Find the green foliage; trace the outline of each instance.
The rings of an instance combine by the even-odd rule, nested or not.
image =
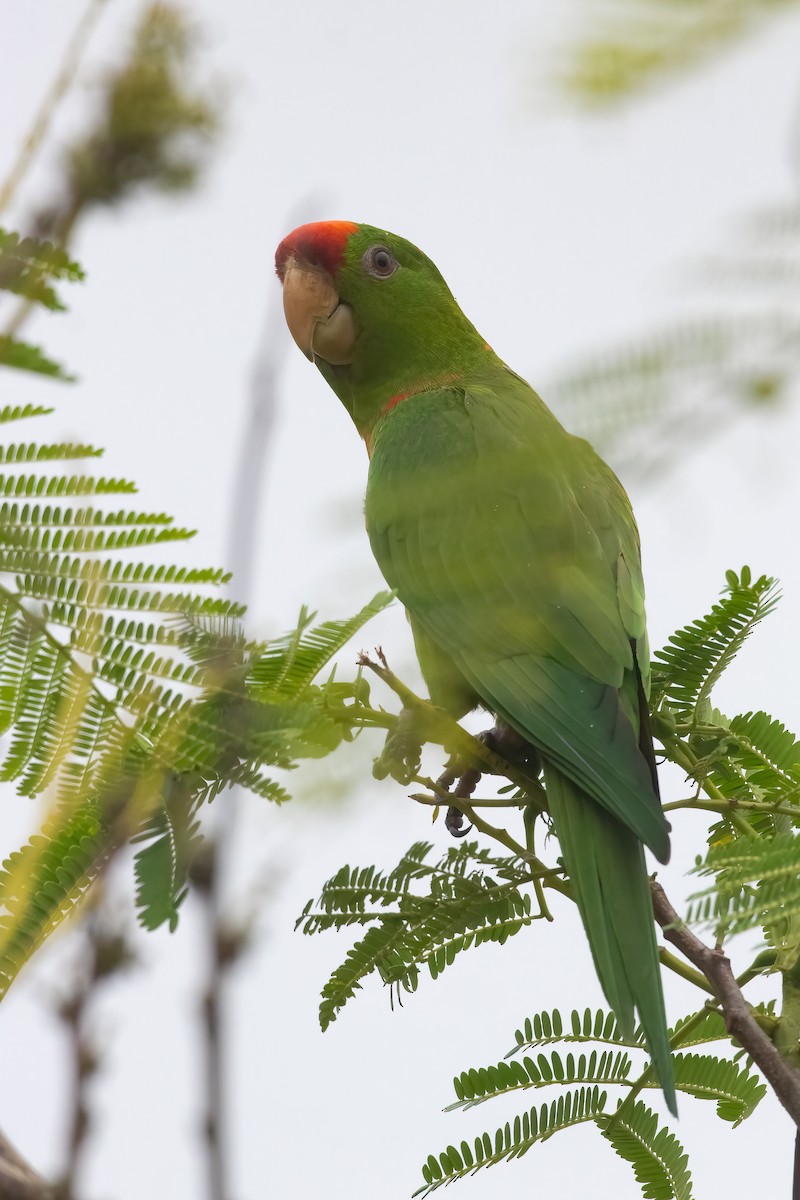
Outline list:
[[[193,82],[196,36],[186,16],[178,9],[157,2],[146,7],[135,30],[127,62],[106,77],[99,117],[90,135],[73,145],[67,157],[70,197],[64,215],[70,223],[73,214],[90,206],[119,204],[144,184],[166,192],[190,188],[200,173],[208,143],[220,124],[213,89]]]
[[[79,901],[110,857],[113,848],[103,830],[101,810],[96,801],[92,799],[75,806],[59,806],[51,812],[37,835],[4,862],[0,871],[0,895],[5,911],[0,920],[0,997],[4,995],[24,964]]]
[[[39,347],[7,335],[0,335],[0,366],[42,375],[66,382],[74,382],[74,377],[67,373],[60,364],[46,355]]]
[[[722,1040],[728,1040],[728,1034],[723,1017],[718,1011],[708,1010],[699,1021],[695,1018],[685,1018],[677,1022],[674,1028],[670,1030],[670,1040],[674,1048],[685,1048]]]
[[[659,1128],[657,1118],[644,1104],[638,1102],[631,1107],[623,1105],[615,1115],[597,1120],[603,1134],[619,1156],[631,1163],[645,1200],[692,1200],[693,1193],[687,1155],[678,1141],[667,1129]]]
[[[459,1101],[448,1106],[446,1111],[462,1108],[470,1108],[489,1099],[515,1091],[539,1088],[553,1084],[595,1083],[605,1085],[627,1082],[631,1067],[631,1058],[625,1053],[593,1050],[588,1053],[568,1053],[564,1056],[555,1051],[548,1055],[539,1052],[535,1060],[526,1055],[522,1060],[503,1061],[494,1066],[466,1071],[454,1078],[454,1087]]]
[[[315,628],[310,627],[315,616],[303,608],[296,630],[268,645],[251,671],[249,685],[252,693],[262,700],[279,699],[283,701],[295,699],[306,691],[324,668],[370,619],[385,608],[393,600],[393,593],[385,592],[379,594],[355,616],[346,620],[325,622]],[[370,691],[363,679],[357,692],[367,702]]]
[[[593,1011],[587,1008],[582,1015],[576,1010],[572,1010],[569,1025],[565,1028],[560,1011],[536,1013],[532,1018],[527,1018],[521,1028],[515,1032],[516,1044],[505,1057],[509,1058],[522,1050],[527,1050],[557,1042],[591,1042],[621,1046],[641,1047],[643,1042],[638,1032],[634,1039],[626,1039],[619,1029],[613,1013],[600,1009]]]
[[[474,1139],[473,1147],[463,1140],[458,1149],[451,1145],[437,1156],[430,1155],[422,1169],[425,1185],[415,1192],[413,1196],[427,1196],[442,1186],[474,1173],[482,1167],[494,1165],[502,1161],[521,1157],[537,1142],[546,1140],[556,1132],[594,1120],[603,1112],[607,1095],[595,1087],[565,1093],[549,1105],[543,1103],[538,1110],[534,1107],[498,1129],[493,1138],[487,1133]]]
[[[766,1086],[745,1067],[739,1067],[731,1061],[708,1055],[678,1054],[674,1056],[675,1082],[677,1089],[698,1099],[715,1101],[717,1105],[717,1115],[722,1119],[737,1125],[750,1116],[766,1093]]]
[[[180,781],[167,778],[164,785],[162,803],[151,815],[141,832],[131,840],[135,843],[147,843],[136,854],[134,863],[137,886],[136,901],[142,925],[149,929],[154,929],[166,922],[172,932],[178,925],[179,909],[188,889],[188,874],[202,844],[200,825],[192,799],[179,785]]]
[[[636,480],[641,487],[662,478],[700,446],[705,446],[741,416],[789,402],[797,388],[797,360],[792,351],[800,336],[800,320],[795,313],[776,313],[777,296],[754,302],[750,296],[755,279],[763,282],[773,257],[782,264],[785,275],[792,247],[783,247],[774,255],[764,234],[756,236],[746,264],[736,267],[736,289],[749,299],[747,316],[726,313],[715,293],[712,302],[716,315],[645,333],[628,342],[590,355],[552,381],[546,391],[548,402],[570,430],[587,438],[626,481]],[[713,271],[724,280],[726,293],[732,292],[730,250]],[[774,288],[782,286],[775,271]]]
[[[749,567],[744,567],[740,576],[730,571],[727,577],[727,593],[705,617],[688,625],[671,636],[666,646],[654,655],[651,705],[655,710],[665,703],[679,720],[694,724],[704,719],[710,710],[710,696],[713,688],[758,623],[771,612],[777,602],[778,594],[774,581],[765,576],[753,581]]]
[[[100,457],[104,451],[93,446],[71,443],[48,444],[28,443],[12,443],[0,447],[0,463],[8,464],[25,462],[60,461]]]
[[[792,0],[679,0],[615,0],[602,6],[601,15],[590,22],[588,35],[577,42],[562,73],[562,86],[577,99],[586,104],[605,105],[633,95],[644,87],[690,71],[758,29],[765,20],[791,6]]]
[[[729,935],[761,927],[766,935],[785,921],[800,915],[800,839],[793,836],[776,839],[740,839],[710,848],[705,860],[697,868],[698,874],[714,877],[714,885],[693,898],[686,918],[693,923],[709,928],[724,928]]]
[[[51,310],[63,310],[64,306],[52,285],[53,281],[63,280],[76,281],[84,278],[81,268],[67,256],[65,252],[48,241],[28,237],[23,238],[0,227],[0,290],[18,295],[31,304],[39,304]],[[1,333],[0,338],[0,365],[64,381],[73,380],[62,366],[47,355],[38,347],[21,340],[11,333]],[[0,423],[36,415],[42,415],[49,410],[39,406],[28,405],[24,407],[7,406],[0,410]]]
[[[641,1089],[659,1087],[649,1066],[634,1082],[631,1078],[632,1053],[642,1055],[646,1049],[640,1029],[632,1040],[622,1038],[612,1012],[587,1010],[582,1014],[574,1010],[566,1021],[558,1010],[534,1014],[516,1032],[516,1045],[505,1060],[488,1067],[466,1070],[453,1080],[457,1100],[445,1110],[468,1109],[500,1096],[533,1088],[583,1086],[567,1094],[560,1109],[558,1100],[541,1108],[537,1125],[534,1109],[498,1131],[493,1140],[487,1133],[475,1141],[475,1152],[468,1157],[463,1146],[454,1158],[452,1146],[439,1157],[430,1156],[422,1170],[428,1192],[443,1182],[461,1178],[470,1170],[505,1157],[519,1157],[532,1143],[576,1122],[573,1118],[593,1121],[618,1154],[632,1164],[644,1196],[659,1200],[676,1200],[691,1196],[691,1182],[684,1148],[667,1129],[659,1129],[656,1117],[636,1098]],[[750,1115],[767,1090],[748,1067],[716,1056],[678,1053],[673,1058],[676,1087],[686,1095],[716,1103],[719,1118],[737,1124]],[[672,1048],[728,1037],[719,1013],[703,1010],[682,1020],[671,1033]],[[522,1053],[538,1046],[577,1042],[597,1044],[593,1049],[562,1053],[554,1049],[533,1056]],[[615,1111],[606,1110],[607,1088],[624,1089]]]
[[[529,891],[522,890],[533,883],[523,864],[513,857],[494,858],[472,841],[450,849],[435,863],[427,861],[433,847],[428,843],[415,843],[389,874],[373,868],[344,867],[324,885],[316,906],[309,900],[296,924],[306,935],[353,925],[370,926],[366,934],[355,944],[323,988],[319,1022],[325,1030],[370,974],[377,973],[395,996],[416,990],[422,966],[434,980],[465,950],[490,942],[503,943],[542,915]],[[428,885],[425,894],[412,889],[417,882]]]
[[[18,406],[7,405],[0,408],[0,424],[6,424],[14,421],[26,419],[37,416],[48,415],[54,411],[51,407],[39,405],[27,404],[26,405]]]
[[[65,307],[52,286],[52,281],[65,279],[71,281],[78,281],[84,278],[82,269],[76,262],[72,261],[63,249],[48,242],[31,237],[22,238],[18,234],[0,228],[0,289],[22,296],[51,310],[61,310]]]

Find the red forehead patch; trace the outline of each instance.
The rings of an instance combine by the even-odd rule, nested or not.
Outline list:
[[[312,265],[320,266],[334,276],[343,262],[347,240],[358,229],[358,225],[348,221],[332,220],[302,225],[285,237],[278,247],[276,254],[276,271],[282,282],[287,261],[292,257],[300,259]]]

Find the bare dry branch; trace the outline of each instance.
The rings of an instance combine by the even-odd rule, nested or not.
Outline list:
[[[800,1071],[788,1063],[758,1023],[735,978],[730,961],[720,948],[707,946],[683,924],[660,884],[652,880],[651,887],[655,915],[666,939],[682,953],[707,979],[720,1003],[727,1030],[751,1056],[764,1075],[773,1091],[796,1125],[800,1127]]]

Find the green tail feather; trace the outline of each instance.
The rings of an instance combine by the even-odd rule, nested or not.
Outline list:
[[[635,1008],[638,1012],[650,1053],[670,1112],[677,1116],[675,1091],[650,893],[642,844],[629,830],[556,769],[545,766],[547,793],[555,826],[603,991],[626,1036],[633,1033]]]

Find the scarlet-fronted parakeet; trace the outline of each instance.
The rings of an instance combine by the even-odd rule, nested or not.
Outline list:
[[[365,522],[379,568],[408,611],[421,667],[433,701],[457,718],[481,704],[540,752],[548,804],[603,990],[626,1034],[638,1013],[669,1107],[675,1112],[675,1098],[644,844],[664,863],[669,855],[668,826],[661,807],[647,709],[649,670],[639,538],[628,498],[617,478],[588,443],[567,433],[531,387],[500,360],[462,313],[434,263],[405,239],[366,225],[331,220],[302,226],[282,240],[275,258],[290,332],[345,405],[370,453]]]

